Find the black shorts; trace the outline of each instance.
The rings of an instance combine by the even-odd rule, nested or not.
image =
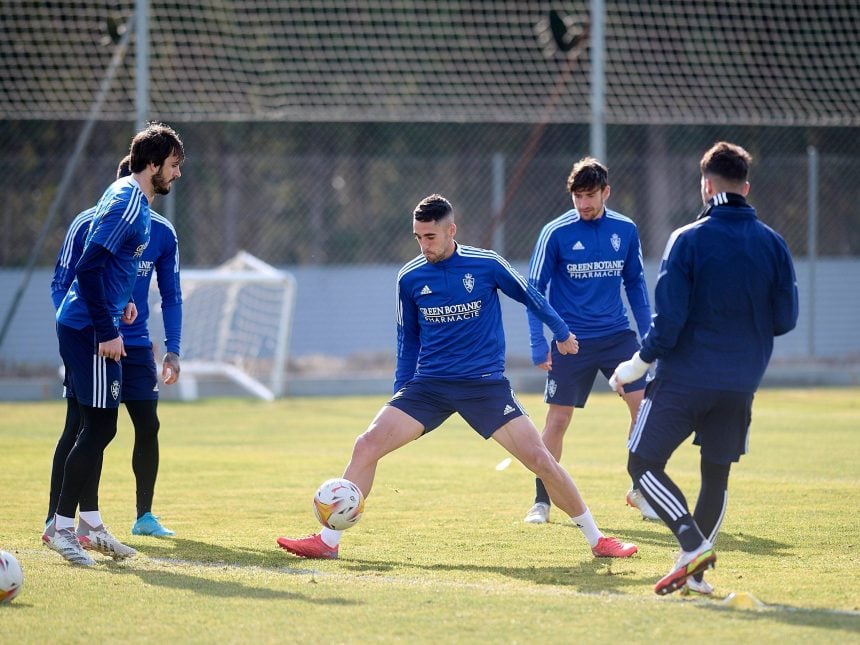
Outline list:
[[[754,393],[699,388],[665,381],[658,378],[649,383],[628,443],[629,450],[643,459],[664,464],[674,451],[690,434],[695,433],[694,444],[700,445],[702,457],[710,462],[726,465],[739,460],[747,451],[752,404]]]
[[[120,401],[157,400],[159,396],[157,368],[152,347],[125,347],[126,356],[121,359],[121,390]],[[66,367],[66,374],[64,380],[64,398],[79,399],[75,387],[71,381],[68,367]]]
[[[578,353],[565,355],[560,354],[554,342],[552,346],[552,369],[548,372],[545,390],[545,403],[583,408],[591,391],[595,379],[599,370],[608,379],[620,363],[629,359],[640,347],[635,334],[631,329],[609,336],[579,341],[580,347]],[[624,385],[624,392],[638,391],[645,388],[646,379],[644,376],[638,380]]]
[[[454,380],[427,378],[416,378],[406,383],[387,404],[404,412],[424,425],[424,435],[436,428],[455,412],[459,413],[468,424],[485,439],[489,439],[497,429],[525,413],[515,396],[508,380],[504,378],[488,380],[482,379]]]

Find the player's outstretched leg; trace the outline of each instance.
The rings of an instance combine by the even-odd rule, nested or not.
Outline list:
[[[604,536],[598,528],[571,477],[545,446],[528,416],[522,415],[510,421],[495,431],[492,437],[543,481],[553,503],[560,509],[569,515],[571,519],[582,532],[596,557],[630,557],[639,550],[635,544],[623,542],[613,537]]]
[[[367,430],[356,439],[350,461],[343,474],[343,478],[352,482],[359,488],[366,499],[372,488],[378,462],[385,455],[421,436],[423,429],[423,425],[401,410],[389,405],[382,407],[370,424]],[[300,557],[316,559],[334,559],[338,557],[339,543],[342,532],[325,528],[319,533],[300,538],[278,537],[277,542],[278,546]]]

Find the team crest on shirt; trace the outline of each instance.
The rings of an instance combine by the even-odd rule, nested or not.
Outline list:
[[[546,387],[546,398],[552,398],[555,396],[557,389],[557,382],[553,379],[548,379]]]
[[[110,387],[111,394],[114,400],[118,399],[120,392],[120,384],[118,380],[114,380]]]
[[[467,292],[471,293],[474,287],[474,278],[471,273],[466,273],[463,279],[463,283],[465,288]]]
[[[619,236],[615,233],[613,233],[610,238],[611,245],[616,252],[620,250],[621,244],[621,240]]]

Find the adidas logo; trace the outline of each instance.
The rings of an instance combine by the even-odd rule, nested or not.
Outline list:
[[[585,250],[585,248],[581,241],[577,241],[573,246],[572,249],[575,250]]]
[[[508,404],[508,405],[505,406],[503,413],[503,415],[507,415],[515,411],[515,408]]]
[[[426,295],[434,293],[431,290],[428,285],[425,285],[420,292],[420,295]]]

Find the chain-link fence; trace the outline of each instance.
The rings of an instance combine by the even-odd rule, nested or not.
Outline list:
[[[419,199],[434,191],[447,195],[458,209],[460,238],[466,243],[494,247],[513,260],[527,260],[541,225],[572,206],[565,184],[573,162],[588,153],[588,126],[554,125],[541,128],[541,140],[526,157],[523,153],[539,128],[518,124],[394,124],[176,123],[189,154],[173,196],[158,199],[154,207],[172,220],[179,232],[185,266],[213,266],[243,249],[275,265],[332,265],[405,262],[417,252],[411,237],[411,210]],[[754,156],[751,199],[763,220],[784,234],[795,256],[802,258],[809,250],[810,189],[817,189],[817,254],[824,257],[860,255],[860,191],[860,128],[784,128],[709,126],[609,126],[607,159],[612,189],[610,205],[639,223],[646,258],[659,257],[671,229],[689,221],[700,209],[698,162],[705,148],[720,138],[742,143]],[[4,191],[0,263],[7,268],[26,264],[71,153],[79,122],[0,122],[0,185]],[[38,258],[38,266],[52,265],[68,223],[76,213],[94,204],[109,181],[128,144],[131,123],[100,123],[70,192]],[[817,186],[809,186],[810,164],[817,161]]]
[[[572,206],[564,184],[573,162],[589,153],[592,50],[574,50],[575,59],[543,55],[538,36],[552,3],[357,2],[336,13],[328,3],[222,3],[150,2],[150,115],[176,127],[188,151],[181,181],[153,206],[177,226],[184,267],[212,267],[242,250],[301,275],[292,355],[326,353],[326,342],[310,334],[354,333],[356,346],[340,353],[391,350],[394,270],[418,252],[411,235],[411,209],[424,195],[440,191],[455,203],[461,242],[494,248],[522,267],[543,224]],[[638,222],[647,262],[655,264],[672,229],[691,220],[700,209],[698,162],[704,150],[720,138],[742,144],[754,155],[750,199],[762,219],[784,235],[796,259],[804,307],[797,340],[782,355],[842,359],[860,356],[852,330],[860,321],[860,39],[857,3],[749,2],[606,3],[606,156],[612,189],[609,205]],[[36,268],[0,353],[6,371],[23,373],[51,363],[54,351],[46,283],[66,228],[75,214],[93,204],[112,177],[134,131],[136,50],[128,49],[53,222],[47,216],[118,42],[132,20],[136,3],[11,2],[0,35],[0,189],[0,264],[4,287],[0,314],[5,314],[31,260]],[[354,294],[387,275],[384,300],[357,297],[346,316],[330,324],[301,316],[321,300],[337,306],[326,286],[347,284]],[[590,2],[565,5],[571,34],[588,38]],[[386,328],[381,341],[362,341],[361,326]],[[24,359],[47,342],[49,358]],[[727,28],[713,33],[713,22],[723,18]]]

